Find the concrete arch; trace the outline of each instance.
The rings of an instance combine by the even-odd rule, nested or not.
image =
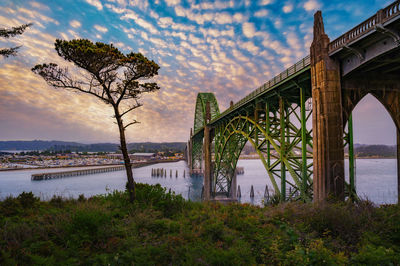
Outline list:
[[[344,80],[342,90],[343,121],[343,126],[348,120],[349,116],[356,106],[366,95],[370,94],[376,98],[380,102],[390,115],[399,132],[400,126],[400,77],[392,77],[385,75],[380,75],[381,77],[374,75],[368,75],[366,74],[359,77],[346,80]]]
[[[380,73],[368,72],[359,73],[343,79],[342,81],[342,100],[343,122],[343,128],[350,117],[349,116],[357,105],[366,95],[371,94],[383,106],[390,116],[396,127],[397,135],[397,168],[398,192],[400,192],[400,133],[400,74],[395,72],[391,73]],[[400,193],[398,193],[398,201],[400,201]]]

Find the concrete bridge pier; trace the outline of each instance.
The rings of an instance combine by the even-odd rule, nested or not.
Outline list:
[[[192,172],[193,165],[192,164],[192,156],[193,142],[192,138],[193,136],[193,132],[191,127],[190,132],[190,137],[187,146],[187,152],[188,152],[187,156],[189,172],[189,176],[190,175],[194,174]]]
[[[236,201],[237,191],[236,186],[237,188],[236,174],[237,176],[236,169],[233,173],[233,176],[231,181],[230,192],[229,196],[215,195],[212,190],[212,186],[213,182],[212,183],[213,173],[213,166],[211,152],[211,146],[213,139],[214,133],[212,128],[208,124],[211,119],[210,106],[210,102],[206,102],[206,123],[204,127],[203,155],[204,161],[203,159],[204,167],[204,183],[203,201],[216,201],[226,203]]]
[[[231,189],[230,198],[233,200],[237,200],[237,170],[235,170],[234,173],[231,184]]]
[[[343,130],[340,71],[339,62],[329,57],[328,52],[329,39],[325,32],[321,13],[319,10],[314,16],[314,35],[312,44],[310,49],[311,61],[311,74],[313,109],[313,178],[314,202],[325,200],[329,195],[344,201],[344,161]]]
[[[210,104],[208,101],[206,104],[206,124],[204,127],[204,140],[203,144],[204,160],[204,189],[203,200],[207,201],[211,200],[211,180],[212,176],[211,163],[211,145],[212,141],[211,136],[211,129],[209,125],[208,127],[208,123],[211,119],[210,108]]]
[[[211,142],[210,131],[210,127],[206,125],[204,128],[204,191],[203,200],[207,201],[211,199],[211,180],[212,176],[211,165]]]
[[[396,127],[397,135],[397,182],[398,188],[397,186],[398,198],[398,204],[400,204],[400,134],[399,129],[400,128]]]

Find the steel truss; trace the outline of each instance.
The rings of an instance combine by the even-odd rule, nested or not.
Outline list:
[[[349,183],[345,182],[345,191],[346,195],[350,200],[354,201],[358,200],[357,191],[356,193],[355,174],[355,158],[354,154],[353,133],[353,127],[352,114],[350,114],[347,122],[347,126],[344,131],[344,146],[349,148],[348,149],[349,169]]]
[[[189,143],[191,158],[191,171],[201,173],[203,163],[204,129],[206,124],[210,130],[211,150],[214,154],[211,164],[211,196],[222,194],[231,197],[231,185],[241,151],[247,142],[251,143],[260,157],[275,192],[279,194],[282,202],[290,198],[309,202],[313,196],[312,173],[313,169],[312,158],[312,130],[307,128],[307,123],[311,118],[312,109],[306,107],[306,102],[311,96],[310,57],[306,57],[245,97],[220,114],[217,101],[213,93],[199,93],[196,102],[193,134]],[[353,144],[352,120],[351,115],[348,120],[348,125],[344,132],[344,145],[349,145],[349,183],[346,183],[346,196],[352,200],[357,200],[355,184],[355,162]]]
[[[217,101],[213,93],[198,93],[196,103],[195,109],[194,128],[194,135],[192,139],[193,143],[192,152],[192,168],[200,170],[202,169],[203,145],[203,134],[202,130],[206,123],[207,119],[212,119],[218,116],[220,113]],[[210,117],[208,118],[206,117],[207,109],[207,102],[209,106]]]
[[[240,114],[223,123],[219,123],[214,129],[215,159],[211,192],[215,195],[222,194],[230,195],[232,178],[241,152],[246,142],[250,142],[260,157],[275,191],[275,193],[279,193],[282,201],[290,198],[308,201],[312,200],[312,164],[306,161],[312,158],[312,143],[311,130],[307,130],[307,122],[311,116],[311,110],[306,110],[306,93],[304,88],[298,87],[299,103],[295,103],[283,95],[279,97],[279,105],[276,104],[276,98],[265,98],[251,106],[245,114]],[[291,188],[289,195],[287,192],[287,188]]]

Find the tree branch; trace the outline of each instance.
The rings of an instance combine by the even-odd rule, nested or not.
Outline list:
[[[132,106],[121,114],[120,117],[121,117],[133,110],[142,106],[144,104],[138,103],[136,100],[136,105]]]
[[[17,50],[21,47],[19,45],[18,47],[8,48],[0,49],[0,55],[1,55],[6,58],[10,56],[15,56],[17,54]]]
[[[68,74],[68,69],[62,69],[55,64],[51,63],[49,64],[38,65],[31,69],[34,73],[38,74],[43,77],[46,82],[51,86],[55,88],[63,88],[76,90],[84,93],[93,95],[105,102],[111,104],[110,100],[106,98],[92,90],[93,86],[92,79],[89,85],[89,88],[85,89],[78,85],[81,83],[74,81]]]
[[[133,122],[129,123],[123,127],[124,129],[124,130],[128,127],[134,124],[141,123],[139,121],[135,120]]]
[[[29,24],[25,24],[17,27],[12,27],[11,29],[1,28],[0,31],[0,37],[8,38],[13,37],[17,35],[19,35],[23,33],[27,27],[29,27],[34,24],[30,23]]]

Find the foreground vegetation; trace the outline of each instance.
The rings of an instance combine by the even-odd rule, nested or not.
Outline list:
[[[224,206],[219,204],[187,202],[181,197],[167,192],[158,185],[154,186],[137,184],[137,201],[132,204],[128,203],[129,194],[121,192],[86,199],[82,196],[75,200],[66,200],[56,197],[48,202],[39,201],[32,193],[24,193],[15,198],[8,198],[0,203],[0,265],[55,264],[69,265],[80,264],[116,265],[121,264],[185,264],[189,265],[274,264],[298,265],[311,264],[330,265],[345,264],[397,265],[400,261],[400,209],[398,205],[374,207],[366,201],[356,204],[341,203],[315,205],[311,204],[291,203],[261,208],[244,204],[235,204]]]

